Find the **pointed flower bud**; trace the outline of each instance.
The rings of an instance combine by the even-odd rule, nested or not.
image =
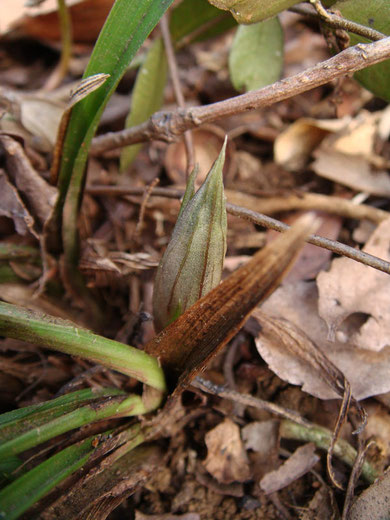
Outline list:
[[[194,195],[194,184],[197,172],[195,169],[189,179],[178,218],[170,241],[159,265],[155,282],[153,299],[155,323],[156,330],[160,331],[173,321],[189,307],[215,287],[220,282],[226,250],[226,240],[227,222],[222,171],[225,159],[226,139],[222,150],[199,190]]]

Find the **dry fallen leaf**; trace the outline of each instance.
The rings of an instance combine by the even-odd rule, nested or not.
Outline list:
[[[251,450],[250,454],[251,466],[253,469],[253,476],[254,480],[260,480],[265,474],[279,466],[279,421],[272,419],[265,421],[258,421],[252,422],[243,427],[241,431],[242,437],[246,450]]]
[[[200,185],[204,181],[214,162],[219,154],[225,139],[225,131],[214,125],[206,125],[199,129],[193,131],[194,152],[196,157],[196,161],[199,166],[199,174],[196,180],[196,185]],[[168,177],[176,184],[185,185],[187,176],[186,169],[187,157],[184,142],[181,140],[168,146],[164,160],[164,164]],[[234,173],[235,167],[234,154],[235,150],[234,143],[231,139],[227,144],[224,171],[224,177],[231,177]]]
[[[383,196],[390,196],[390,179],[386,170],[373,170],[368,160],[361,156],[357,155],[348,155],[331,148],[325,146],[318,149],[314,152],[315,161],[310,165],[316,174],[323,177],[349,187],[357,191],[362,191],[372,195]]]
[[[330,487],[323,485],[317,490],[307,507],[303,508],[299,516],[300,520],[335,520],[339,518],[339,514],[333,493]]]
[[[17,233],[21,235],[25,235],[30,232],[35,236],[38,237],[38,236],[34,227],[35,223],[33,218],[27,210],[16,189],[8,180],[4,171],[0,169],[0,190],[1,196],[0,215],[12,219],[14,223]]]
[[[390,194],[390,180],[381,157],[377,156],[375,152],[375,141],[377,136],[381,137],[386,135],[386,124],[382,112],[370,113],[366,111],[361,111],[358,116],[351,121],[347,128],[336,134],[327,136],[314,152],[315,161],[310,165],[316,174],[349,187],[355,190],[364,192],[374,195],[382,196]],[[379,165],[378,169],[375,165]]]
[[[350,383],[353,396],[358,400],[390,391],[390,346],[384,348],[378,352],[359,348],[351,343],[332,342],[328,340],[328,328],[318,313],[318,294],[315,282],[298,282],[291,284],[286,284],[276,290],[262,306],[261,309],[268,314],[288,320],[302,331],[317,345],[343,374]],[[277,345],[272,351],[268,345],[269,357],[268,362],[271,358],[274,369],[282,379],[289,381],[291,375],[305,382],[305,391],[322,399],[330,399],[336,397],[332,389],[321,379],[313,375],[313,370],[308,363],[302,362],[295,356],[291,360],[291,353],[282,351]]]
[[[390,276],[387,274],[345,258],[334,259],[330,271],[320,273],[317,279],[317,283],[319,291],[319,314],[327,323],[331,336],[335,335],[339,341],[353,343],[361,348],[379,351],[384,347],[390,345]],[[390,218],[379,225],[366,244],[363,251],[390,261]],[[353,318],[359,318],[358,312],[362,320],[353,320]],[[344,326],[340,329],[344,321]]]
[[[208,472],[219,482],[225,484],[229,484],[233,482],[246,482],[251,476],[248,459],[242,443],[239,427],[229,419],[224,419],[226,420],[207,433],[205,437],[205,442],[207,446],[208,454],[206,459],[204,465]]]
[[[314,279],[321,270],[326,268],[332,255],[332,251],[306,243],[297,257],[293,267],[284,279],[283,283],[289,283],[294,281]],[[332,240],[337,240],[339,234],[342,226],[342,220],[339,216],[318,212],[318,215],[321,219],[321,224],[317,231],[317,234]],[[283,221],[290,225],[298,218],[301,212],[297,212],[289,215]],[[267,238],[267,243],[275,238],[279,234],[275,231],[269,229],[266,234]]]
[[[351,119],[348,117],[335,120],[320,120],[309,118],[303,118],[299,119],[292,124],[276,138],[274,146],[274,156],[275,162],[281,165],[290,171],[297,171],[304,167],[308,161],[312,152],[329,133],[339,131],[346,128]]]
[[[267,494],[273,493],[287,486],[305,474],[313,468],[316,463],[320,460],[319,456],[314,453],[316,448],[313,443],[309,443],[298,448],[278,469],[267,474],[261,479],[260,484],[263,491]]]
[[[389,518],[390,510],[390,504],[389,500],[390,494],[390,471],[386,471],[384,475],[379,478],[356,499],[351,508],[348,517],[349,520],[385,520]]]
[[[303,331],[287,320],[266,315],[257,309],[251,315],[259,322],[261,330],[255,340],[256,346],[260,354],[272,370],[281,378],[295,385],[302,385],[302,389],[318,397],[324,396],[323,384],[319,384],[320,392],[315,394],[320,380],[328,386],[326,393],[327,398],[335,398],[343,396],[344,384],[343,375],[317,346]]]
[[[6,34],[10,32],[44,40],[57,41],[61,40],[57,11],[57,0],[48,0],[38,7],[26,7],[26,0],[1,0],[0,5],[0,34]],[[111,7],[114,0],[67,0],[71,16],[73,37],[75,42],[93,43],[97,37]]]
[[[242,428],[242,436],[246,450],[250,449],[268,457],[271,452],[277,449],[278,441],[278,422],[275,420],[269,420],[267,421],[261,421],[251,422]]]
[[[140,511],[136,511],[135,516],[135,520],[201,520],[200,514],[196,513],[188,513],[176,515],[174,514],[160,514],[146,515]]]
[[[54,187],[49,185],[35,170],[26,156],[22,147],[18,142],[10,137],[4,135],[0,135],[0,146],[5,153],[6,161],[6,170],[9,178],[23,197],[29,210],[39,224],[43,225],[47,218],[54,204],[57,195],[57,191]]]

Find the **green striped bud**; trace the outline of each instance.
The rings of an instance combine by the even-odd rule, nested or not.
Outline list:
[[[197,172],[194,170],[189,179],[178,218],[170,241],[158,267],[154,289],[153,302],[156,331],[160,331],[173,321],[188,308],[212,289],[220,282],[226,250],[226,242],[227,222],[222,172],[225,158],[226,139],[222,150],[199,190],[194,195],[194,184]]]

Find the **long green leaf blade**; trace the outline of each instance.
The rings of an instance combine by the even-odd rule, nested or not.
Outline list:
[[[94,449],[93,445],[94,437],[92,437],[83,441],[79,444],[68,447],[33,469],[29,471],[0,491],[0,519],[13,520],[17,519],[26,510],[64,479],[85,464]]]
[[[27,310],[17,306],[0,302],[0,334],[9,337],[22,340],[52,348],[61,352],[85,358],[128,375],[156,389],[164,392],[166,388],[164,374],[156,359],[133,347],[103,337],[63,320]]]
[[[21,476],[0,491],[0,519],[15,520],[21,516],[26,510],[70,475],[85,465],[94,455],[97,444],[102,451],[106,435],[109,451],[116,443],[107,437],[113,432],[108,431],[102,436],[94,436],[66,448]],[[145,436],[139,424],[136,424],[119,434],[122,446],[111,454],[110,458],[115,460],[115,456],[119,457],[129,452],[144,441]],[[100,443],[95,441],[104,441]]]
[[[66,260],[69,265],[76,264],[78,255],[77,232],[77,214],[82,191],[85,169],[90,143],[99,123],[100,117],[105,106],[130,62],[138,49],[164,13],[174,0],[116,0],[101,32],[84,75],[84,78],[100,73],[105,73],[111,75],[104,85],[75,106],[72,112],[65,138],[59,180],[59,189],[62,200],[67,196],[64,218],[66,225],[63,230],[63,237]]]
[[[7,458],[39,445],[57,436],[95,421],[115,417],[138,415],[143,414],[147,412],[140,396],[136,395],[127,397],[121,396],[114,397],[89,404],[62,415],[30,429],[21,434],[10,438],[5,442],[0,444],[0,460]]]
[[[72,411],[79,407],[105,397],[111,397],[126,394],[122,391],[114,388],[106,389],[92,389],[88,388],[73,392],[69,394],[44,402],[11,411],[0,415],[0,442],[3,442],[11,438],[24,432],[33,426],[37,427],[44,423],[54,419]]]

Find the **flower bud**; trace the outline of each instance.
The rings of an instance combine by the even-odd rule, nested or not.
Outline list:
[[[189,307],[215,287],[220,282],[226,250],[226,240],[227,222],[222,172],[225,158],[226,139],[222,150],[199,190],[194,195],[194,183],[197,172],[194,170],[189,179],[178,218],[170,241],[158,267],[154,289],[153,301],[155,322],[155,327],[158,332],[173,321]]]

